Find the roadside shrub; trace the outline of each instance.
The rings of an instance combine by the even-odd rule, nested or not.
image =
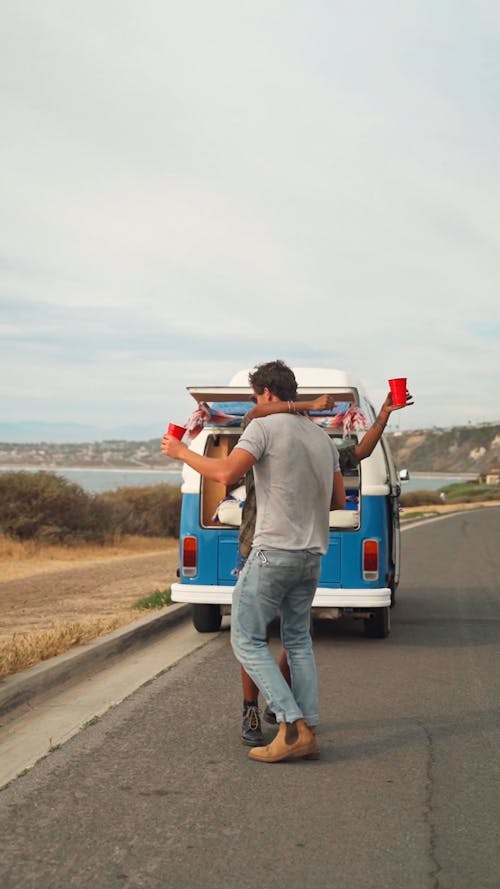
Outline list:
[[[118,535],[135,535],[151,537],[178,537],[181,495],[180,488],[164,484],[141,487],[120,488],[116,491],[93,495],[89,494],[80,486],[52,472],[11,471],[0,473],[0,534],[21,540],[34,540],[39,542],[74,544],[85,542],[103,543]]]
[[[46,542],[103,541],[111,528],[109,515],[102,505],[94,504],[94,498],[88,495],[81,487],[52,472],[40,471],[33,473],[25,471],[0,472],[0,533],[21,540],[33,539]]]
[[[439,494],[442,490],[445,494],[445,503],[450,504],[493,501],[500,500],[500,485],[482,485],[475,482],[469,482],[467,483],[456,483],[445,486],[438,491],[434,490],[419,490],[407,493],[401,495],[400,500],[401,506],[406,507],[437,504],[441,503]]]
[[[96,501],[104,507],[109,513],[114,530],[124,534],[159,537],[178,537],[180,516],[181,492],[179,487],[162,483],[143,487],[122,487],[115,491],[105,492],[96,496]]]
[[[500,485],[487,485],[474,482],[470,483],[458,483],[442,488],[446,494],[446,502],[453,503],[483,502],[488,501],[500,500]]]
[[[141,598],[131,605],[132,609],[141,610],[148,610],[159,609],[171,604],[172,604],[171,595],[171,588],[169,587],[164,590],[156,590],[149,595]]]
[[[426,490],[423,489],[403,494],[400,497],[400,503],[402,507],[408,507],[426,505],[436,504],[440,503],[439,492]]]

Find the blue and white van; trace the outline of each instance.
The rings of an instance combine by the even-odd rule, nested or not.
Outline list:
[[[399,479],[386,438],[382,437],[372,454],[344,477],[347,499],[346,509],[330,512],[330,541],[327,553],[323,556],[320,579],[313,603],[312,618],[340,618],[344,616],[363,620],[366,636],[383,639],[390,633],[390,608],[394,604],[400,569]],[[230,614],[238,550],[238,528],[241,512],[236,501],[232,510],[220,509],[230,492],[222,483],[206,479],[184,464],[180,529],[180,549],[179,582],[172,584],[172,601],[192,603],[193,626],[200,632],[213,632],[220,628],[223,614]],[[321,424],[336,423],[325,428],[339,447],[361,440],[365,430],[355,423],[349,428],[348,416],[364,417],[369,426],[375,418],[375,411],[362,385],[349,373],[337,369],[293,367],[298,384],[297,400],[312,399],[324,393],[336,395],[342,403],[336,406],[336,419],[315,418]],[[229,385],[220,387],[187,387],[197,404],[211,404],[214,414],[189,445],[196,452],[211,457],[227,457],[242,432],[242,415],[251,408],[250,400],[253,393],[248,383],[248,369],[235,375]]]

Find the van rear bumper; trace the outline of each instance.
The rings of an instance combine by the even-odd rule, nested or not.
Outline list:
[[[391,590],[388,588],[326,588],[322,587],[317,589],[313,600],[312,607],[317,608],[327,608],[331,607],[348,608],[370,608],[391,606]]]
[[[315,608],[362,608],[366,609],[390,606],[391,602],[391,592],[389,588],[335,588],[319,587],[316,592],[312,605]],[[195,604],[208,604],[231,605],[233,586],[205,585],[198,585],[174,583],[171,586],[171,597],[173,602],[185,602]]]
[[[233,586],[206,585],[200,585],[173,583],[171,586],[171,599],[175,602],[184,602],[196,604],[218,604],[231,605],[232,599]]]

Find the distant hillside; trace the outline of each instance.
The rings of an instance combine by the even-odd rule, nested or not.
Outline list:
[[[387,434],[391,450],[398,467],[416,471],[483,473],[491,468],[500,466],[500,424],[479,426],[455,427],[449,429],[417,430],[406,432]]]
[[[439,429],[386,433],[393,454],[398,468],[407,468],[411,471],[454,473],[483,473],[491,468],[500,466],[500,424],[478,426],[456,427],[445,430]],[[43,442],[21,443],[0,443],[0,465],[12,467],[35,466],[42,468],[72,467],[133,468],[164,469],[179,465],[161,455],[159,438],[143,441],[115,440],[57,444]]]
[[[14,469],[25,467],[36,467],[53,470],[61,467],[143,469],[160,469],[164,470],[175,467],[179,464],[163,456],[160,447],[160,438],[143,441],[118,440],[75,443],[53,444],[43,442],[35,443],[0,443],[0,465]]]

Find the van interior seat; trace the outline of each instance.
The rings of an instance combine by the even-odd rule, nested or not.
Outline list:
[[[329,521],[330,527],[341,528],[357,528],[359,525],[359,512],[352,510],[344,510],[334,510],[329,512]]]

